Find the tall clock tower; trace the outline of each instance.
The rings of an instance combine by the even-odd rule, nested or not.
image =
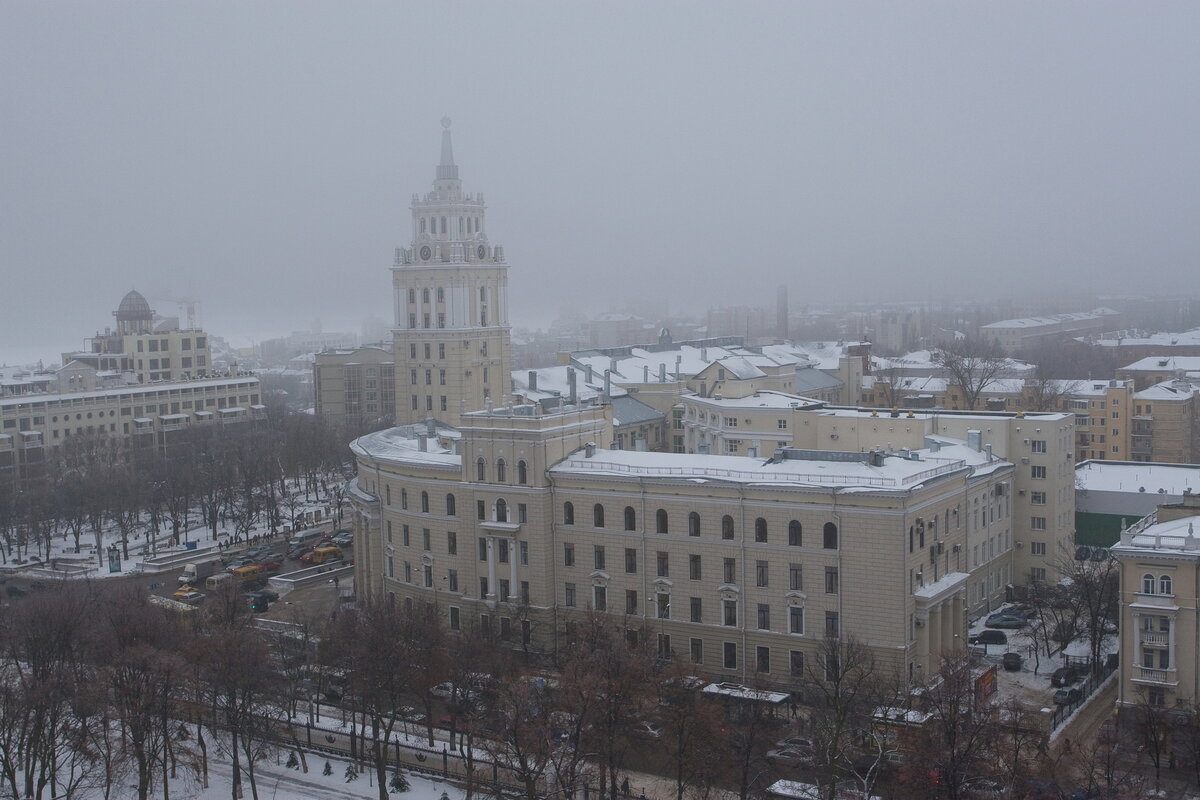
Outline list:
[[[415,423],[433,417],[457,426],[461,413],[482,410],[490,403],[507,405],[511,388],[511,346],[507,304],[507,266],[502,248],[488,242],[483,195],[464,194],[453,156],[449,118],[442,118],[441,156],[432,190],[411,200],[413,240],[410,248],[397,248],[393,272],[395,324],[393,329],[396,391],[396,425]]]

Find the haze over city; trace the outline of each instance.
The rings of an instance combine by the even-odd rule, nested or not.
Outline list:
[[[318,316],[328,328],[357,330],[365,316],[392,319],[387,276],[394,248],[410,242],[409,197],[431,185],[442,115],[451,117],[464,188],[489,200],[489,238],[505,247],[511,270],[512,324],[542,327],[562,313],[589,314],[653,297],[695,312],[724,301],[770,305],[773,286],[789,284],[793,303],[986,298],[1027,293],[1068,298],[1075,293],[1168,293],[1194,268],[1200,243],[1197,140],[1200,8],[1191,3],[755,3],[157,4],[16,2],[0,7],[0,173],[0,256],[6,280],[1,360],[55,356],[94,332],[127,289],[138,287],[163,314],[182,296],[201,301],[204,325],[240,345],[305,327]]]

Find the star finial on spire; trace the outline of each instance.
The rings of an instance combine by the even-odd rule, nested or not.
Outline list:
[[[452,122],[451,118],[447,117],[449,116],[445,114],[441,120],[441,124],[443,128],[448,130],[451,126]]]

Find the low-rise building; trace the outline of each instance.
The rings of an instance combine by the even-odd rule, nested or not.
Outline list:
[[[1122,529],[1130,526],[1155,511],[1160,504],[1181,502],[1186,494],[1200,492],[1200,465],[1122,461],[1104,461],[1086,460],[1075,467],[1076,497],[1075,527],[1077,544],[1108,547],[1117,542]]]

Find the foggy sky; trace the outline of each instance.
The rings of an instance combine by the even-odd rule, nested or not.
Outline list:
[[[1200,250],[1200,45],[1200,5],[1194,2],[794,3],[6,3],[0,4],[0,355],[76,347],[106,323],[125,290],[139,288],[160,312],[175,313],[171,299],[189,295],[201,301],[205,327],[238,343],[301,329],[320,316],[326,329],[356,329],[369,313],[391,320],[389,268],[395,246],[410,243],[410,196],[431,189],[443,115],[450,115],[464,189],[487,197],[490,239],[507,249],[513,324],[544,326],[566,305],[598,311],[650,296],[668,298],[673,308],[733,302],[771,305],[775,285],[788,283],[794,307],[804,302],[1191,290]]]

